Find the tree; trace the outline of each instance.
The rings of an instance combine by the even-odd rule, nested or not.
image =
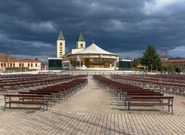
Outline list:
[[[153,45],[149,44],[146,49],[144,53],[142,58],[141,59],[141,64],[142,64],[148,67],[149,70],[159,70],[157,69],[161,68],[162,62],[161,62],[159,54],[157,53],[155,47],[154,49]]]
[[[141,61],[140,63],[141,59],[142,58],[138,58],[134,59],[131,63],[132,67],[136,67],[135,68],[139,65],[140,65]]]
[[[10,53],[0,52],[0,59],[5,59],[12,58],[11,54]]]

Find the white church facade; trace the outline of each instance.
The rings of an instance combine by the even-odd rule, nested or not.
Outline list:
[[[86,42],[82,32],[80,32],[78,39],[76,43],[76,48],[72,49],[66,53],[65,52],[65,39],[62,31],[60,31],[58,36],[57,45],[57,58],[62,60],[63,65],[68,65],[67,67],[70,69],[108,69],[112,70],[116,69],[118,58],[119,60],[119,56],[116,54],[104,50],[94,43],[93,43],[87,47],[86,46]]]

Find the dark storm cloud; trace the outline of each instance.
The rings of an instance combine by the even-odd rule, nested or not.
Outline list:
[[[94,1],[90,0],[66,0],[68,1],[60,0],[33,0],[29,1],[21,0],[11,0],[5,1],[0,3],[0,52],[10,52],[16,56],[35,57],[54,57],[56,54],[56,40],[60,29],[62,29],[65,37],[67,50],[74,48],[80,30],[82,30],[88,45],[93,41],[102,48],[115,53],[119,53],[121,57],[125,57],[125,53],[129,57],[135,56],[136,52],[140,55],[149,43],[153,43],[157,50],[164,48],[168,49],[171,55],[185,57],[185,55],[183,55],[185,42],[184,36],[185,30],[185,15],[184,0],[142,0],[138,1],[118,0],[115,1],[111,0]]]

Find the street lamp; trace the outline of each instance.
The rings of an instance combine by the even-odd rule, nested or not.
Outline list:
[[[153,65],[151,61],[149,59],[149,65],[151,69],[150,69],[152,73],[152,67]]]

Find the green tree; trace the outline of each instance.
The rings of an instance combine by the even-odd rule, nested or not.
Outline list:
[[[142,64],[148,67],[149,70],[159,70],[157,69],[161,68],[162,63],[160,59],[159,55],[156,50],[153,46],[154,45],[149,44],[146,49],[144,53],[143,52],[143,57],[141,59],[141,64]]]
[[[137,58],[132,61],[131,62],[131,66],[135,68],[139,65],[140,65],[141,61],[141,58]]]

